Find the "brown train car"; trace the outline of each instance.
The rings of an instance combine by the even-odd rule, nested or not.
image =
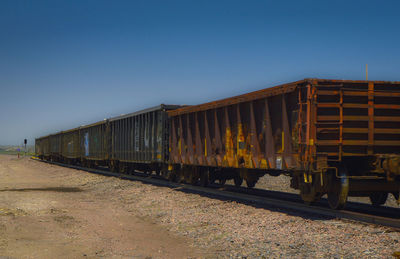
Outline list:
[[[318,200],[327,193],[329,205],[333,208],[340,208],[344,206],[348,196],[369,196],[373,205],[382,205],[390,192],[399,200],[400,181],[400,82],[306,79],[222,100],[169,111],[170,123],[170,154],[169,177],[194,182],[200,179],[202,184],[216,180],[223,183],[228,179],[234,179],[236,185],[241,185],[244,179],[249,187],[253,187],[259,178],[265,174],[276,175],[285,174],[291,176],[291,187],[299,190],[303,200],[310,203]]]
[[[85,166],[90,167],[94,167],[100,165],[108,165],[109,153],[109,143],[110,141],[108,132],[109,130],[108,123],[108,119],[88,125],[79,127],[80,133],[80,145],[81,163]]]

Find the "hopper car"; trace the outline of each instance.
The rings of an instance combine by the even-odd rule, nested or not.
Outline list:
[[[126,173],[138,170],[149,172],[154,171],[171,180],[204,185],[217,181],[222,184],[231,179],[239,187],[244,181],[249,188],[254,187],[259,178],[267,174],[274,176],[287,175],[292,188],[298,189],[301,197],[307,203],[314,203],[326,194],[330,206],[336,210],[345,206],[348,196],[367,196],[374,206],[383,205],[390,193],[399,201],[400,182],[400,82],[305,79],[234,97],[202,104],[182,107],[174,106],[162,109],[158,108],[113,118],[90,126],[59,133],[61,144],[51,144],[56,137],[52,135],[36,139],[36,151],[41,159],[63,159],[66,163],[80,163],[87,166],[108,165],[111,170]],[[86,141],[93,142],[84,132],[98,126],[99,145],[85,148]],[[92,157],[86,154],[88,150],[97,154]],[[60,154],[53,153],[61,148]]]
[[[132,113],[108,119],[88,125],[86,125],[35,139],[35,153],[40,159],[70,164],[78,164],[85,167],[92,168],[100,166],[106,166],[116,172],[127,173],[134,170],[141,170],[145,172],[150,172],[155,171],[159,174],[167,166],[167,162],[169,157],[168,149],[168,119],[167,110],[174,109],[181,107],[176,105],[162,105]]]

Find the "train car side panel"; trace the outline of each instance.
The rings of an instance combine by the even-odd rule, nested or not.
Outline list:
[[[63,132],[62,137],[62,154],[63,158],[68,160],[68,159],[72,161],[76,160],[80,158],[80,153],[79,128],[75,129]]]
[[[243,102],[233,102],[213,108],[209,103],[210,107],[197,111],[174,115],[174,111],[171,112],[171,162],[178,163],[217,167],[254,169],[271,169],[286,170],[300,168],[301,164],[297,161],[299,141],[296,129],[298,116],[298,96],[301,89],[291,88],[281,94],[252,100],[247,100]]]
[[[299,189],[302,197],[306,202],[315,202],[323,195],[328,194],[328,201],[332,208],[338,209],[344,206],[348,196],[369,196],[373,204],[378,205],[385,201],[389,192],[399,199],[400,187],[400,133],[398,129],[400,125],[400,82],[308,79],[214,102],[179,109],[169,112],[171,126],[170,135],[170,146],[171,150],[170,167],[174,178],[185,178],[194,183],[204,175],[212,181],[218,178],[222,183],[227,179],[233,179],[238,186],[245,179],[248,186],[253,187],[258,178],[267,173],[273,175],[285,174],[291,176],[291,187]]]
[[[49,139],[50,151],[51,160],[58,161],[61,159],[61,146],[62,140],[61,142],[62,137],[62,133],[56,133],[58,134],[50,135]]]
[[[80,127],[80,152],[82,160],[87,160],[106,161],[108,158],[108,139],[107,134],[108,126],[107,128],[108,123],[106,120],[91,125]]]
[[[112,160],[121,162],[146,164],[157,163],[164,163],[168,157],[168,132],[167,123],[168,125],[166,110],[174,109],[180,106],[170,105],[162,105],[156,107],[110,119],[111,152],[112,156]]]

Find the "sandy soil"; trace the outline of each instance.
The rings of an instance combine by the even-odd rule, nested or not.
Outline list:
[[[387,228],[341,220],[324,218],[281,210],[277,210],[189,193],[177,188],[162,187],[93,174],[82,171],[61,167],[27,159],[18,160],[10,156],[0,156],[0,257],[5,256],[13,258],[391,258],[393,253],[400,250],[400,233]]]
[[[148,218],[144,218],[132,211],[128,211],[124,208],[124,204],[114,202],[106,196],[97,191],[88,189],[83,186],[90,181],[98,182],[102,177],[78,171],[50,165],[25,159],[17,160],[11,156],[0,156],[0,256],[8,256],[14,258],[130,258],[175,258],[198,257],[204,255],[206,251],[199,251],[192,247],[186,238],[170,233],[167,228],[156,224]],[[83,175],[81,180],[77,174]]]

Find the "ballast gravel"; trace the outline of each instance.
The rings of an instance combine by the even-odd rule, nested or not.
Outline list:
[[[292,213],[287,211],[271,210],[267,208],[259,208],[255,205],[217,199],[186,192],[179,188],[175,189],[150,185],[132,181],[126,181],[111,177],[82,175],[96,180],[88,180],[84,185],[100,195],[108,197],[116,202],[126,204],[126,209],[167,228],[172,232],[190,238],[194,247],[210,249],[215,252],[206,256],[208,258],[390,258],[395,251],[400,251],[400,232],[392,230],[388,228],[342,220],[322,218],[311,215]]]

